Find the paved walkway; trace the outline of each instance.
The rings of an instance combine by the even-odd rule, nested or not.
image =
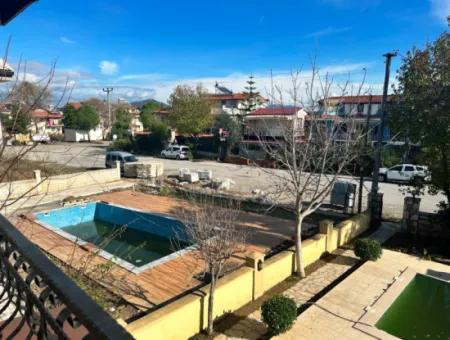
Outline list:
[[[284,295],[291,297],[300,306],[309,300],[354,266],[358,261],[352,250],[347,250],[339,249],[332,253],[336,257],[284,292]],[[235,324],[223,333],[218,335],[215,339],[219,340],[232,339],[247,339],[251,340],[261,339],[268,330],[262,320],[260,310],[257,310]],[[396,224],[392,223],[385,223],[369,237],[382,243],[391,237],[396,231]]]
[[[294,325],[289,331],[274,338],[273,340],[333,340],[338,339],[353,340],[400,339],[376,328],[375,324],[414,276],[417,272],[443,280],[450,281],[450,267],[436,262],[424,260],[414,256],[384,249],[381,259],[374,262],[369,260],[298,317]],[[439,339],[438,335],[424,337],[418,334],[417,339]],[[450,322],[450,315],[443,315],[447,322]],[[409,317],[405,314],[406,321],[412,325]],[[449,339],[443,335],[442,339]]]

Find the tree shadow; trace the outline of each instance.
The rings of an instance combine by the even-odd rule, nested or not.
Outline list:
[[[444,272],[438,271],[431,269],[427,269],[427,270],[426,274],[435,278],[440,279],[446,281],[450,281],[450,272]]]
[[[215,331],[224,334],[229,337],[236,338],[254,340],[259,340],[268,339],[267,333],[267,329],[266,325],[262,322],[258,320],[251,318],[247,316],[242,316],[232,313],[230,313],[225,317],[221,319],[219,323],[215,327]]]

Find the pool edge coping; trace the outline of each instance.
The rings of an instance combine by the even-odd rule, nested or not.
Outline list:
[[[385,339],[390,340],[399,339],[399,338],[383,330],[376,327],[376,324],[404,290],[406,287],[414,278],[419,273],[407,266],[400,274],[393,277],[393,281],[387,287],[379,298],[375,300],[372,304],[366,307],[363,316],[352,326],[356,329],[378,339]]]
[[[127,261],[119,258],[112,254],[99,248],[94,244],[83,240],[63,230],[54,227],[49,224],[38,219],[36,214],[45,214],[49,212],[82,205],[86,205],[90,203],[102,203],[108,205],[143,213],[149,213],[173,220],[180,221],[169,215],[133,208],[101,200],[90,200],[92,201],[79,202],[72,204],[68,204],[58,208],[32,212],[34,222],[70,241],[79,246],[88,244],[93,246],[98,250],[96,254],[109,261],[109,260],[122,268],[131,272],[134,274],[138,274],[178,257],[186,253],[195,250],[194,245],[184,248],[162,257],[154,261],[152,261],[140,267],[138,267]]]

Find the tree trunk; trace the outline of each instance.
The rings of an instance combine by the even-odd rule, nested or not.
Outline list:
[[[306,276],[303,264],[302,255],[302,238],[301,234],[302,230],[302,223],[303,217],[299,214],[301,213],[297,212],[296,221],[296,232],[295,239],[296,257],[296,261],[297,271],[296,272],[299,277],[303,278]]]
[[[448,167],[447,150],[445,147],[440,149],[442,157],[442,168],[444,173],[444,177],[445,179],[443,187],[444,187],[444,193],[447,198],[447,204],[449,204],[450,206],[450,188],[449,177],[450,175]]]
[[[214,297],[216,281],[216,274],[213,268],[213,266],[210,266],[210,272],[211,278],[209,294],[208,305],[208,319],[207,334],[210,335],[212,334],[214,330],[213,325],[213,317]]]

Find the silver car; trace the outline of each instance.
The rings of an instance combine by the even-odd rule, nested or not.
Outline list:
[[[139,160],[132,154],[127,152],[121,151],[110,151],[106,153],[105,164],[106,168],[112,168],[116,167],[116,161],[120,162],[121,171],[123,172],[124,168],[124,164],[127,163],[137,162]]]
[[[167,148],[162,151],[161,152],[161,157],[164,158],[171,158],[180,160],[181,159],[188,159],[189,157],[189,151],[190,151],[188,146],[180,145],[169,145]]]

